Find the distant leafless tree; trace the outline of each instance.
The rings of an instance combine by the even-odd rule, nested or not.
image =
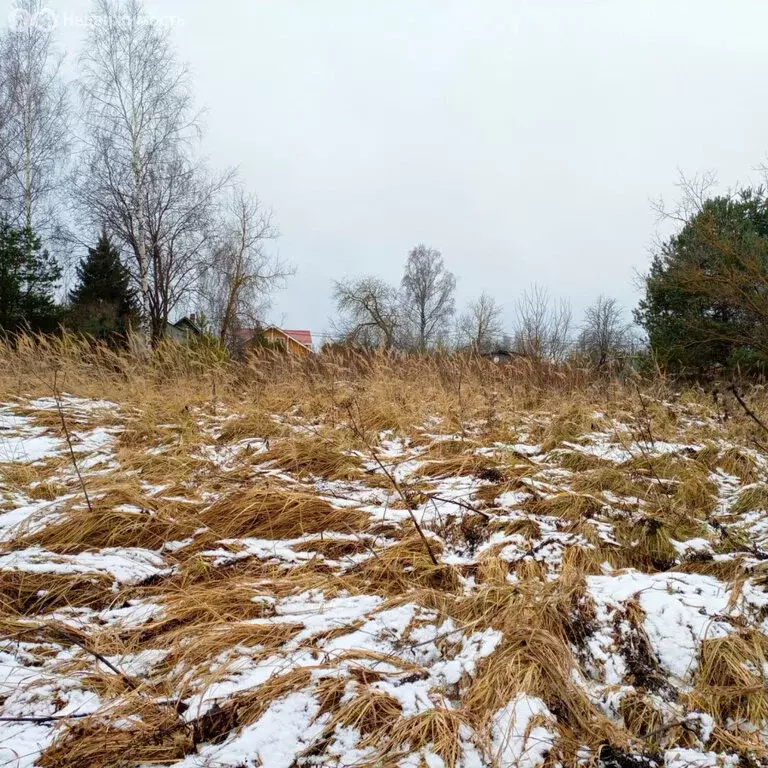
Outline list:
[[[65,176],[63,172],[68,148],[68,102],[66,89],[60,77],[62,57],[55,49],[52,20],[41,0],[17,0],[10,26],[0,40],[0,80],[2,108],[0,134],[0,193],[8,219],[17,226],[29,228],[44,236],[53,232],[53,195],[60,187]]]
[[[551,300],[547,290],[535,284],[523,294],[516,307],[517,320],[514,336],[514,346],[517,352],[538,360],[546,359],[556,362],[562,362],[566,357],[571,345],[572,310],[569,302],[562,300],[555,302]]]
[[[446,270],[441,253],[422,244],[413,249],[409,255],[402,281],[402,293],[403,309],[414,330],[415,340],[419,349],[424,350],[438,342],[447,329],[449,323],[455,312],[455,298],[456,278],[450,271]]]
[[[625,321],[623,310],[615,299],[601,296],[585,311],[585,317],[578,343],[579,351],[598,367],[602,367],[611,360],[627,352],[632,347],[633,341],[632,326]]]
[[[218,334],[220,341],[228,346],[234,345],[237,331],[244,327],[257,325],[270,305],[271,294],[294,272],[276,256],[267,252],[267,245],[279,236],[273,223],[271,211],[264,209],[256,197],[237,187],[232,192],[224,206],[218,243],[205,276],[205,300],[206,312]]]
[[[155,341],[162,336],[170,314],[176,309],[193,302],[200,287],[198,278],[201,272],[211,262],[212,254],[218,246],[217,213],[220,197],[230,181],[231,174],[225,173],[213,178],[201,165],[192,164],[183,154],[178,154],[157,168],[150,171],[145,200],[147,256],[149,271],[149,317],[152,335]]]
[[[76,188],[80,210],[96,228],[105,225],[121,239],[133,258],[145,322],[161,320],[168,299],[162,295],[170,278],[169,270],[177,269],[179,249],[150,255],[150,249],[177,248],[179,220],[189,222],[199,208],[193,201],[186,212],[167,217],[162,205],[176,206],[178,198],[172,192],[185,185],[185,194],[200,183],[189,175],[191,164],[185,160],[197,131],[188,71],[178,63],[167,29],[150,18],[139,0],[94,0],[94,22],[90,27],[81,61],[81,96],[86,135],[86,155]],[[207,197],[198,187],[191,196],[195,199]],[[161,208],[148,210],[154,202]],[[152,327],[153,335],[161,329]]]
[[[570,302],[566,299],[561,299],[553,304],[551,314],[551,322],[548,349],[548,354],[551,360],[558,363],[565,362],[572,348],[573,315]]]
[[[498,305],[493,297],[484,292],[478,299],[470,304],[467,311],[459,319],[458,330],[459,344],[481,353],[490,352],[492,348],[501,346],[504,333],[502,318],[502,308]]]
[[[346,341],[372,348],[382,347],[391,348],[396,346],[401,329],[401,312],[398,294],[394,288],[379,278],[369,276],[353,280],[335,282],[333,292],[340,318],[335,327],[337,334]]]

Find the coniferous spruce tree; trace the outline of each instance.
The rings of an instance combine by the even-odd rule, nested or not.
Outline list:
[[[729,369],[764,373],[768,368],[768,197],[764,189],[742,189],[735,194],[707,199],[675,235],[662,245],[645,280],[645,293],[635,314],[636,322],[644,327],[656,360],[674,372],[700,375],[721,366]]]
[[[29,229],[16,229],[6,222],[0,222],[0,333],[15,333],[23,331],[42,332],[51,332],[55,330],[59,320],[60,312],[54,300],[55,287],[61,276],[61,270],[52,256],[42,247],[40,239]]]
[[[97,246],[89,249],[88,254],[77,267],[78,285],[70,293],[69,326],[76,330],[104,340],[125,334],[131,327],[135,327],[138,317],[138,310],[135,293],[130,286],[130,274],[121,261],[118,250],[114,247],[106,231],[102,231]]]

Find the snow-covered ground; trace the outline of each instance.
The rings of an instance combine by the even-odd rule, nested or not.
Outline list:
[[[679,440],[662,441],[596,412],[592,429],[545,450],[539,433],[547,415],[522,416],[516,443],[445,433],[437,419],[408,436],[382,432],[372,445],[333,439],[344,429],[294,423],[282,436],[219,437],[238,413],[195,412],[186,425],[164,424],[156,439],[140,435],[135,414],[115,403],[64,397],[61,404],[75,458],[60,427],[55,399],[16,400],[0,406],[0,767],[116,765],[291,768],[298,765],[499,768],[601,764],[610,768],[655,765],[704,768],[765,759],[768,661],[768,596],[764,588],[768,545],[764,458],[754,447],[721,441],[716,423],[676,404]],[[325,475],[314,465],[269,460],[298,436],[329,444],[352,469]],[[718,459],[736,451],[749,472],[729,475]],[[711,432],[705,441],[685,442],[690,427]]]

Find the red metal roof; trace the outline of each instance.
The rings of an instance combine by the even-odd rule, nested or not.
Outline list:
[[[277,329],[278,330],[282,330],[282,332],[304,346],[311,348],[313,342],[311,332],[308,330],[299,330]]]
[[[266,329],[264,331],[274,330],[284,334],[304,346],[311,349],[313,342],[310,330],[290,330],[282,329],[274,326]],[[251,329],[241,329],[235,333],[243,342],[248,342],[255,335],[255,330]]]

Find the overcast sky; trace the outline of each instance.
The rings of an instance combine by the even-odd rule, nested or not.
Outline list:
[[[204,150],[214,167],[238,166],[248,186],[273,208],[281,231],[279,250],[299,270],[275,304],[272,319],[289,327],[325,331],[332,311],[331,281],[369,272],[397,282],[410,247],[421,242],[440,249],[458,279],[461,304],[486,289],[502,303],[511,326],[516,298],[532,281],[546,286],[554,297],[570,297],[577,315],[599,292],[616,297],[629,309],[637,302],[634,272],[646,269],[657,220],[648,201],[661,195],[674,200],[677,174],[714,170],[724,186],[757,181],[768,149],[767,49],[768,2],[761,0],[285,0],[150,0],[146,5],[155,16],[174,21],[179,54],[193,69],[197,102],[206,110]],[[89,0],[49,0],[58,17],[60,39],[73,65],[82,37]]]

